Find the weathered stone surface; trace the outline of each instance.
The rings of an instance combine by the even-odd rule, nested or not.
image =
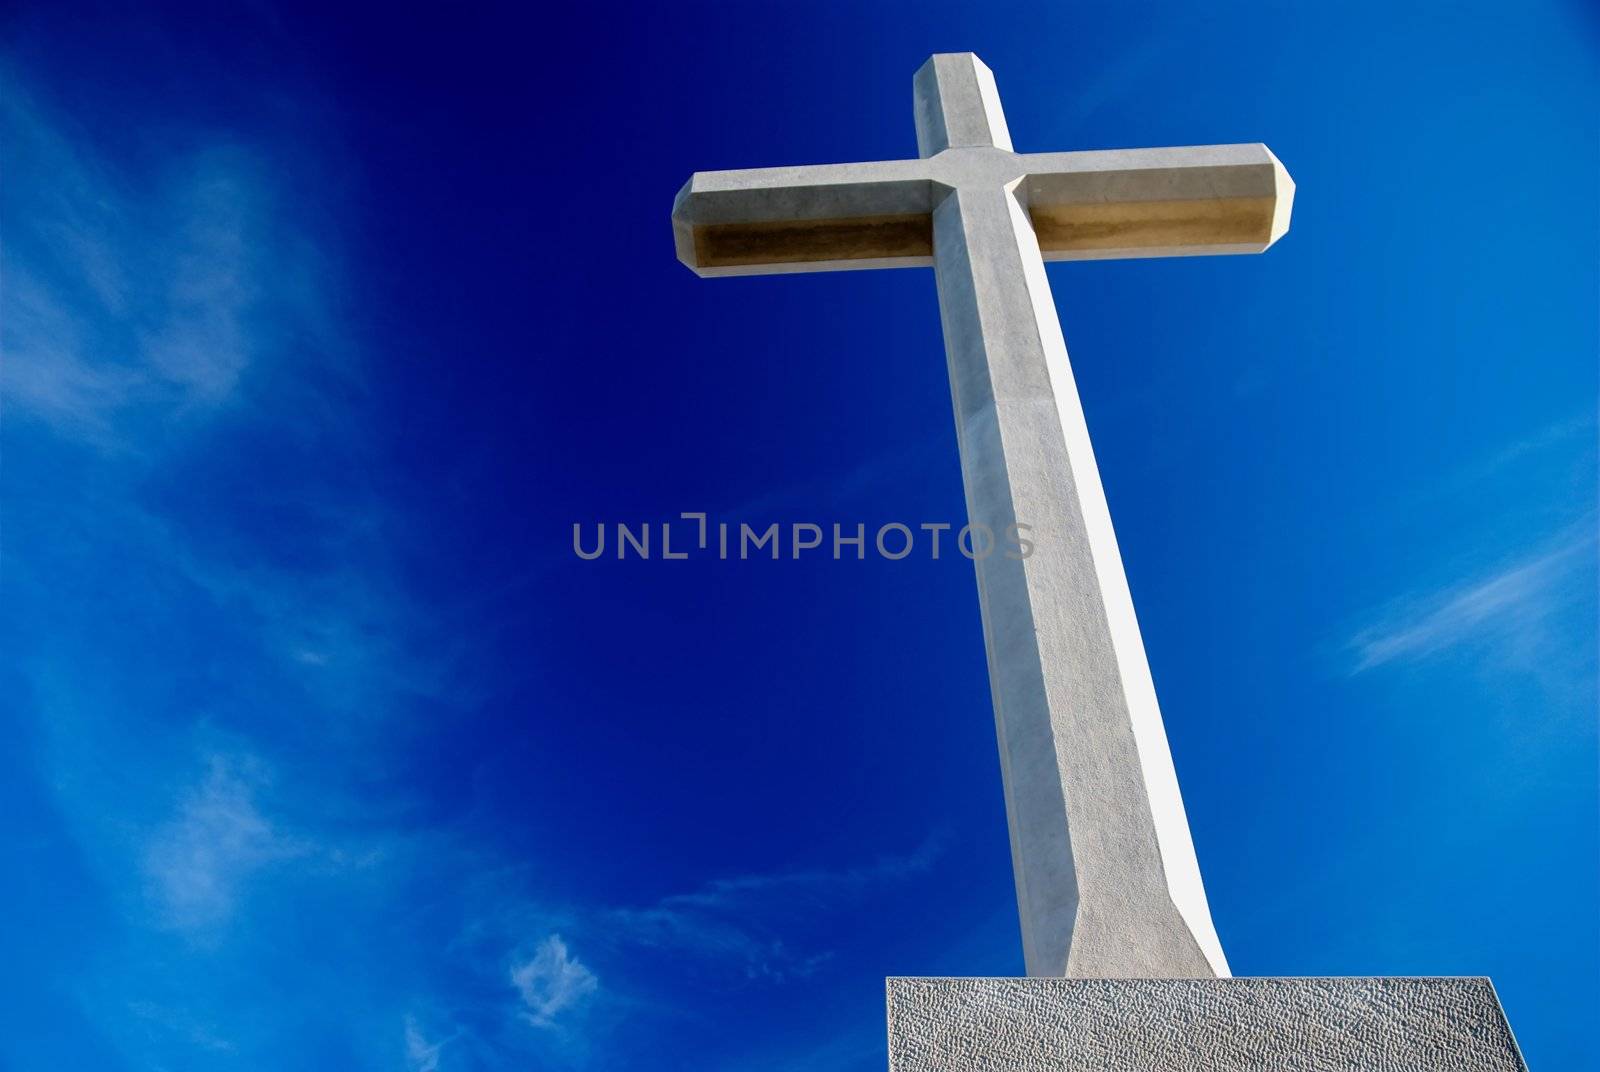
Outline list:
[[[1491,982],[1485,978],[1305,978],[1143,979],[890,978],[887,983],[890,1072],[1380,1072],[1527,1072]]]

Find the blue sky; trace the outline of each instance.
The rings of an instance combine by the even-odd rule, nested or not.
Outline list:
[[[1490,974],[1535,1071],[1593,1064],[1600,947],[1596,772],[1596,18],[1584,5],[1048,6],[1004,9],[923,4],[439,11],[11,6],[0,52],[0,565],[3,696],[0,1067],[127,1069],[873,1069],[883,1067],[883,976],[1022,972],[972,566],[964,560],[578,561],[572,523],[661,521],[691,509],[736,522],[957,522],[964,513],[931,273],[912,271],[699,281],[672,258],[669,203],[691,170],[914,155],[909,78],[930,52],[972,49],[994,67],[1019,150],[1266,141],[1299,183],[1294,230],[1265,257],[1055,265],[1050,273],[1134,594],[1217,927],[1236,974]]]

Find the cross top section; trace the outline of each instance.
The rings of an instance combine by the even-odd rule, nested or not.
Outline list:
[[[915,120],[919,155],[926,159],[952,148],[994,148],[1010,152],[1013,148],[993,72],[971,52],[933,55],[914,76]]]

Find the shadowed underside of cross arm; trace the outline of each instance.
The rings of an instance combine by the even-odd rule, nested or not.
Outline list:
[[[695,173],[677,196],[672,215],[678,258],[702,276],[932,265],[932,215],[936,194],[926,160],[904,160],[869,163],[786,167]]]
[[[1179,148],[1025,154],[954,148],[927,159],[696,173],[678,194],[672,214],[678,258],[701,276],[713,276],[932,265],[932,211],[952,190],[1010,184],[1030,216],[1044,258],[1052,260],[1261,252],[1287,231],[1294,186],[1280,163],[1262,144]]]

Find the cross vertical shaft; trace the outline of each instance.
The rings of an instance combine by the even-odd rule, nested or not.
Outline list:
[[[1033,226],[1019,197],[1021,181],[953,188],[933,212],[933,254],[970,521],[999,534],[1018,523],[1031,526],[1036,548],[1026,560],[991,554],[976,564],[1027,969],[1030,975],[1117,976],[1201,976],[1228,973],[1209,915],[1138,627]],[[1010,147],[992,77],[973,56],[931,59],[915,82],[919,128],[965,130],[967,143],[938,151],[976,150],[973,116],[987,116],[1002,150]],[[924,149],[940,146],[940,139],[918,136]]]

